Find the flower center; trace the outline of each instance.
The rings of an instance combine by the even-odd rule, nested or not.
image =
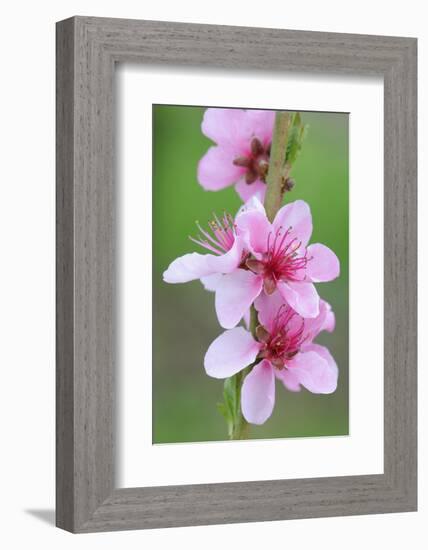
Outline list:
[[[199,222],[195,222],[200,232],[197,236],[197,238],[189,237],[193,242],[218,255],[221,255],[229,251],[232,247],[235,241],[235,234],[236,236],[234,220],[231,215],[226,212],[220,220],[214,213],[213,215],[213,219],[208,223],[209,229],[205,230],[200,226]]]
[[[264,288],[267,294],[271,294],[275,291],[277,282],[281,280],[294,282],[299,281],[303,281],[306,277],[305,272],[307,264],[312,258],[307,256],[307,251],[305,247],[303,255],[300,251],[301,243],[295,238],[291,238],[291,227],[284,231],[281,226],[276,232],[273,237],[271,232],[268,237],[267,251],[260,260],[252,259],[247,260],[246,264],[249,269],[255,273],[263,275],[264,279]]]
[[[257,326],[256,333],[257,339],[262,343],[262,347],[258,357],[268,359],[274,367],[280,370],[286,367],[286,363],[298,353],[305,340],[303,337],[304,325],[304,320],[300,317],[300,324],[291,321],[298,315],[293,310],[284,304],[279,310],[272,327],[271,332],[268,332],[266,328],[261,325]]]
[[[261,141],[256,137],[254,137],[251,142],[250,147],[250,153],[246,156],[240,156],[234,159],[233,164],[241,167],[246,168],[245,177],[246,184],[252,184],[258,179],[265,181],[269,166],[270,146],[264,147]]]

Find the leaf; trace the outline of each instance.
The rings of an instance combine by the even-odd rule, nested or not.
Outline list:
[[[225,379],[223,393],[223,403],[217,403],[217,408],[225,419],[227,424],[229,437],[231,437],[238,420],[239,420],[240,408],[240,390],[238,376],[235,376]]]
[[[229,436],[230,435],[233,429],[233,421],[230,415],[230,411],[225,404],[221,402],[217,403],[217,408],[220,413],[224,418],[226,422],[228,431]]]
[[[307,134],[308,126],[303,124],[301,118],[300,113],[297,112],[293,117],[289,130],[289,134],[287,142],[285,162],[291,165],[295,162],[302,148],[303,142]]]
[[[217,408],[221,415],[228,421],[229,419],[228,409],[227,408],[223,402],[218,402],[217,404]]]
[[[236,420],[237,391],[237,383],[236,376],[226,379],[224,383],[224,388],[223,392],[224,400],[225,405],[229,412],[231,418],[233,422]]]
[[[234,427],[233,421],[230,415],[230,412],[228,408],[225,404],[226,403],[220,402],[222,403],[217,403],[217,408],[220,413],[224,417],[225,421],[226,419],[228,434],[230,438],[233,432],[233,425]]]

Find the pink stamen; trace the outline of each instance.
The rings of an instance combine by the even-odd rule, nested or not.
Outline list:
[[[261,350],[261,356],[270,360],[275,367],[281,369],[285,367],[287,362],[298,353],[302,345],[306,341],[307,337],[303,337],[304,329],[304,320],[302,317],[300,327],[291,326],[291,321],[298,314],[287,305],[283,304],[279,309],[274,319],[271,332],[267,334],[266,338]]]
[[[265,277],[275,281],[283,280],[288,281],[301,281],[305,279],[305,274],[301,272],[306,269],[307,263],[311,258],[307,258],[306,248],[304,256],[297,256],[302,243],[295,238],[288,240],[292,228],[288,228],[285,232],[281,226],[275,233],[272,240],[272,235],[270,232],[267,239],[267,251],[264,259],[260,260],[264,265],[264,271]]]
[[[229,215],[225,213],[221,221],[216,214],[213,214],[213,221],[209,222],[209,229],[211,230],[211,234],[200,226],[199,222],[195,222],[200,232],[197,238],[189,237],[193,242],[218,255],[221,255],[229,251],[232,247],[235,241],[235,228],[233,218]]]

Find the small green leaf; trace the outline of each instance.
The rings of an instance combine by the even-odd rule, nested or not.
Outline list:
[[[223,393],[223,402],[216,405],[219,411],[225,419],[227,424],[229,437],[232,437],[235,429],[240,418],[240,384],[237,374],[235,376],[225,379]]]
[[[227,378],[224,383],[224,389],[223,393],[225,405],[229,412],[230,417],[234,422],[236,418],[237,391],[237,383],[236,376],[232,376],[234,377]]]
[[[293,119],[293,124],[296,126],[301,126],[301,116],[299,112],[296,112]]]
[[[220,413],[226,420],[227,422],[229,419],[229,415],[228,410],[224,403],[222,402],[218,402],[217,404],[217,408]]]
[[[301,118],[300,113],[295,113],[295,114],[290,125],[289,134],[287,142],[285,162],[291,165],[295,162],[302,148],[303,142],[306,136],[308,126],[303,124]]]
[[[230,412],[228,408],[225,404],[226,403],[217,403],[217,408],[220,413],[224,418],[227,425],[228,435],[230,438],[233,432],[233,427],[234,425],[233,420],[230,415]]]

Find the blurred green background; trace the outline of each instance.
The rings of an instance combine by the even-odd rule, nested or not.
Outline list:
[[[221,213],[225,210],[234,215],[241,204],[233,186],[218,192],[207,192],[198,184],[196,176],[197,164],[212,143],[201,132],[201,122],[205,108],[181,106],[153,105],[153,443],[192,442],[227,439],[226,423],[216,408],[216,403],[222,400],[223,381],[208,377],[204,372],[203,359],[208,346],[223,330],[217,322],[214,306],[214,294],[205,291],[199,281],[177,285],[165,284],[161,274],[175,258],[189,252],[205,252],[187,238],[198,233],[195,224],[196,219],[205,227],[214,212]],[[331,303],[336,315],[336,329],[333,334],[323,333],[316,341],[329,347],[339,367],[339,378],[337,391],[330,395],[314,395],[304,389],[297,393],[288,392],[280,383],[276,382],[276,402],[273,415],[263,426],[251,426],[249,438],[265,438],[340,435],[348,434],[348,163],[348,114],[302,112],[302,121],[310,126],[302,151],[291,173],[296,182],[294,190],[285,196],[286,203],[301,198],[311,206],[314,229],[311,242],[322,242],[334,250],[341,262],[341,276],[334,282],[317,284],[320,296]]]

